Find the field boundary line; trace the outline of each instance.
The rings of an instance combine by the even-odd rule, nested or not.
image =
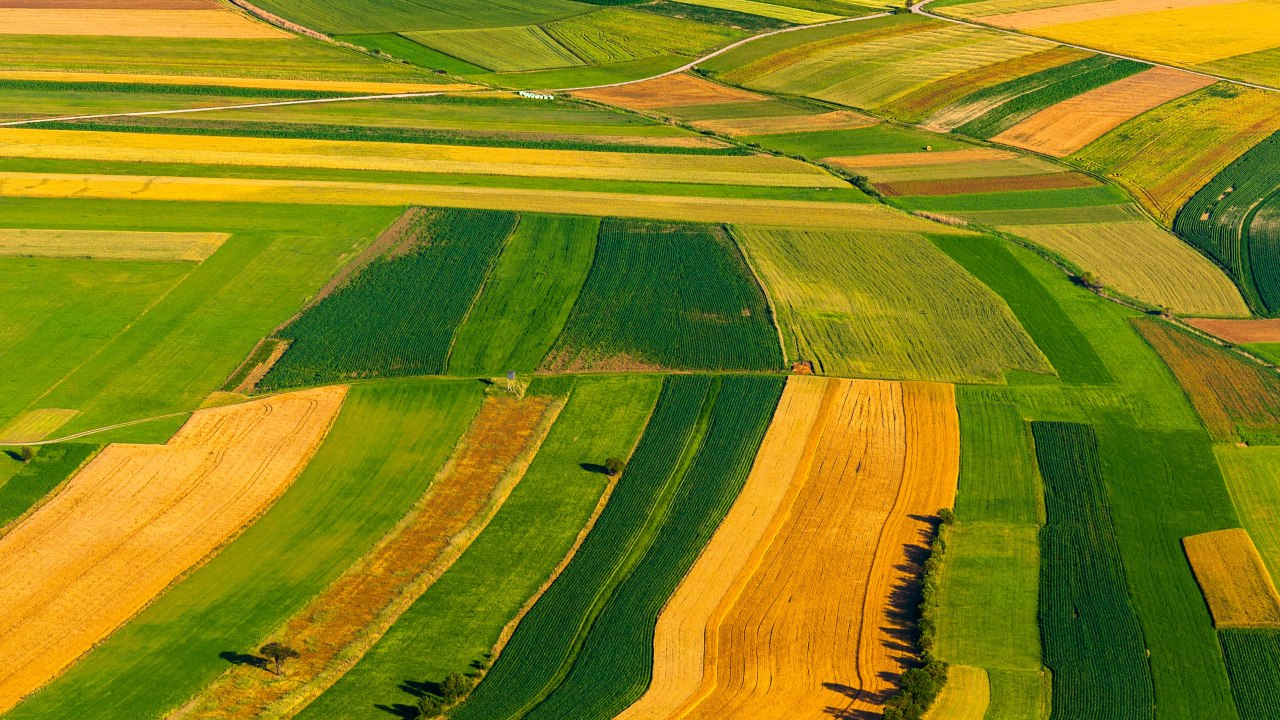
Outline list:
[[[922,0],[910,6],[910,11],[915,14],[957,24],[981,29],[992,30],[1002,33],[1046,40],[1063,46],[1124,60],[1139,62],[1155,67],[1161,67],[1238,85],[1271,92],[1280,92],[1280,87],[1250,82],[1143,58],[1102,50],[1084,45],[1070,43],[1030,33],[971,20],[960,19],[938,14],[927,9],[927,5],[934,0]]]

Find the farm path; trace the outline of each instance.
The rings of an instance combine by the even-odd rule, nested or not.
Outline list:
[[[9,127],[51,122],[65,122],[69,121],[169,115],[309,104],[431,97],[444,94],[438,91],[367,95],[344,97],[292,100],[178,109],[37,118],[0,122],[0,127]],[[887,16],[891,13],[884,12],[863,16],[784,28],[748,37],[699,57],[679,67],[650,76],[620,82],[578,87],[548,89],[547,92],[569,92],[626,86],[666,77],[687,71],[702,63],[749,43],[779,34],[838,24],[863,21]]]
[[[1152,66],[1175,70],[1223,82],[1227,82],[1246,87],[1273,92],[1280,92],[1280,87],[1254,83],[1165,63],[1139,57],[1111,52],[1084,45],[1075,44],[1043,37],[1034,34],[988,24],[945,16],[929,11],[926,6],[934,0],[921,0],[910,7],[911,11],[916,14],[960,25],[1000,32],[1013,35],[1046,39],[1063,46],[1120,59],[1144,63]]]

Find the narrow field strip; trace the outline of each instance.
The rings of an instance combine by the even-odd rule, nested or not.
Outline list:
[[[905,539],[914,502],[954,495],[958,462],[958,424],[955,407],[941,408],[936,403],[949,395],[951,388],[888,382],[833,380],[837,393],[830,413],[814,425],[817,442],[812,464],[799,462],[789,484],[795,489],[794,502],[784,503],[775,533],[760,542],[724,597],[710,623],[702,684],[670,717],[705,718],[819,717],[830,712],[849,713],[855,699],[877,708],[876,688],[862,686],[867,675],[889,674],[871,682],[892,682],[903,667],[882,665],[894,650],[876,646],[884,618],[864,616],[867,607],[877,612],[912,574],[909,568],[891,568],[889,547],[877,557],[877,546]]]
[[[42,408],[25,411],[0,428],[0,445],[13,445],[43,440],[71,419],[78,415],[79,411],[73,409]]]
[[[1010,29],[1026,30],[1045,26],[1121,17],[1180,8],[1199,7],[1233,3],[1239,0],[1104,0],[1099,2],[1072,3],[1054,7],[1047,7],[1017,12],[988,15],[982,18],[983,22]]]
[[[691,124],[699,128],[735,136],[742,136],[857,129],[876,125],[879,121],[866,115],[852,111],[833,111],[816,115],[787,115],[772,117],[752,117],[715,119],[695,121]]]
[[[837,157],[827,158],[828,161],[851,169],[873,169],[944,165],[959,163],[986,162],[1018,159],[1020,155],[1011,151],[992,148],[974,148],[961,150],[874,154],[845,157]]]
[[[326,435],[346,395],[346,387],[336,386],[278,396],[231,407],[198,411],[165,446],[113,445],[102,452],[57,496],[0,539],[0,649],[10,661],[0,673],[0,709],[8,710],[25,695],[40,687],[143,607],[170,583],[224,543],[275,501],[305,466]]]
[[[31,8],[0,7],[0,34],[114,36],[143,37],[246,39],[292,39],[291,34],[270,25],[252,20],[246,16],[220,8],[208,9],[154,9],[60,8],[45,7]]]
[[[692,105],[703,105],[769,101],[769,96],[717,83],[686,73],[681,73],[621,86],[574,91],[573,96],[636,110],[682,107]]]
[[[790,187],[846,187],[847,183],[813,166],[795,160],[764,155],[724,156],[550,150],[327,140],[170,135],[84,131],[0,129],[0,157],[179,163],[226,166],[294,167],[445,174],[468,174],[738,185]]]
[[[1151,109],[1214,83],[1213,78],[1163,67],[1153,68],[1086,92],[1044,109],[994,137],[993,141],[1059,157],[1072,154],[1121,124]]]
[[[488,524],[520,481],[564,404],[547,396],[530,396],[522,400],[508,395],[488,397],[446,466],[412,512],[380,544],[269,638],[305,648],[305,655],[292,665],[288,676],[279,678],[250,665],[235,665],[170,718],[224,718],[289,717],[339,679],[382,635],[388,627],[450,567]]]
[[[1219,629],[1234,628],[1280,628],[1280,596],[1264,563],[1248,532],[1243,529],[1235,528],[1190,536],[1183,539],[1183,546],[1214,620],[1214,626]]]
[[[787,501],[800,488],[792,479],[806,476],[816,450],[817,434],[815,428],[831,410],[837,397],[838,383],[821,378],[793,376],[789,378],[773,419],[739,498],[659,617],[655,630],[652,678],[645,695],[618,716],[616,720],[655,720],[668,717],[700,687],[707,655],[714,655],[717,638],[714,617],[723,599],[757,552],[756,547],[774,535],[785,516]]]
[[[23,70],[1,69],[0,80],[31,81],[49,83],[104,83],[126,85],[192,85],[213,87],[342,92],[365,94],[380,94],[446,92],[460,92],[481,89],[477,86],[458,83],[427,83],[392,81],[321,80],[286,78],[230,77],[178,74],[156,74],[45,70]]]
[[[960,234],[968,233],[922,220],[877,204],[645,195],[621,193],[330,181],[225,179],[211,178],[54,174],[0,172],[0,197],[82,198],[224,202],[295,203],[326,205],[400,206],[417,205],[591,215],[609,214],[626,217],[679,220],[693,222],[731,222],[767,226],[845,228],[850,226],[873,227],[881,230]]]
[[[1239,344],[1250,343],[1280,343],[1280,319],[1223,319],[1191,318],[1186,321],[1197,328],[1230,342]]]
[[[51,230],[37,229],[0,229],[0,256],[161,261],[181,261],[200,262],[213,255],[231,235],[225,233]]]
[[[924,720],[984,720],[991,702],[991,690],[987,672],[981,668],[953,664],[948,670],[946,684],[932,706],[924,716]]]

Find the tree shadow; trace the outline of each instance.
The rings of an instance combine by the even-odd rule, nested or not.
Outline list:
[[[7,449],[2,452],[11,459],[15,461],[22,462],[26,462],[22,455],[18,450]]]
[[[599,474],[608,475],[608,470],[603,464],[583,462],[579,464],[580,468],[586,471]]]
[[[224,651],[219,654],[220,658],[233,665],[253,667],[264,670],[268,670],[268,662],[266,658],[250,654],[231,651]]]
[[[391,705],[381,704],[375,704],[374,708],[405,720],[415,720],[419,717],[419,713],[416,707],[400,703]]]

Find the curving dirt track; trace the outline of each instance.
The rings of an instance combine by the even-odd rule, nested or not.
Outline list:
[[[345,397],[346,387],[336,386],[287,394],[235,406],[198,411],[166,445],[111,445],[78,473],[59,494],[0,539],[0,652],[7,660],[0,672],[0,713],[45,683],[145,606],[176,579],[219,548],[265,510],[286,490],[324,439]]]

